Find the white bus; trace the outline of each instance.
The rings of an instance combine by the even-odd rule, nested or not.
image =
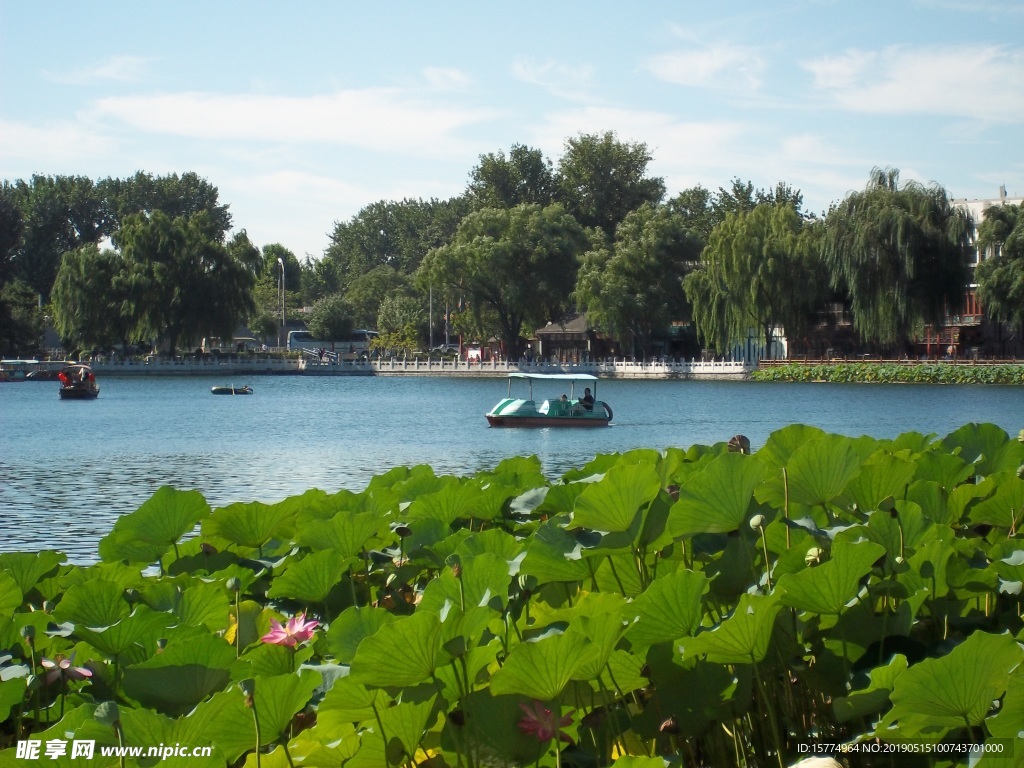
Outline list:
[[[301,350],[316,352],[322,349],[331,356],[346,360],[368,358],[370,354],[370,342],[378,336],[378,332],[365,329],[356,329],[347,337],[343,339],[327,340],[315,338],[309,331],[289,331],[287,341],[288,351]]]

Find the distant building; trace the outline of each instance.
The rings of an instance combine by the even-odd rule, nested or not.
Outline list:
[[[990,255],[976,248],[971,264],[972,276],[966,291],[964,306],[960,314],[948,316],[943,329],[929,329],[923,342],[925,354],[943,357],[951,353],[959,357],[1016,357],[1024,355],[1024,341],[1021,337],[1022,329],[991,321],[986,315],[976,296],[977,283],[973,276],[973,270]],[[976,226],[971,239],[977,242],[977,228],[984,219],[985,212],[989,207],[1007,205],[1024,205],[1024,197],[1009,197],[1004,186],[999,186],[999,197],[986,199],[954,199],[952,204],[969,212]]]

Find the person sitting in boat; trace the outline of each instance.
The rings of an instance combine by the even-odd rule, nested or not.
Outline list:
[[[568,402],[568,398],[566,394],[563,393],[561,396],[560,400],[563,402]]]
[[[589,387],[584,388],[584,395],[579,399],[579,403],[583,406],[584,410],[588,411],[592,411],[595,401],[593,396]]]

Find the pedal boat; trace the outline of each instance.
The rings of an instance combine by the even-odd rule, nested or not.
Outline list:
[[[606,403],[595,399],[592,404],[581,402],[576,396],[575,388],[578,382],[592,385],[596,399],[597,377],[589,374],[536,374],[515,372],[508,375],[508,395],[484,415],[491,427],[594,427],[607,426],[613,418],[612,408]],[[560,383],[569,387],[569,393],[564,401],[558,397],[538,402],[533,399],[533,382]],[[512,397],[513,380],[525,380],[529,388],[529,397],[524,399]]]

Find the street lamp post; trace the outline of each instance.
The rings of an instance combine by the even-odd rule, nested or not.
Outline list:
[[[285,315],[286,297],[285,274],[285,267],[283,259],[279,257],[277,261],[280,267],[279,297],[281,312],[281,330],[279,336],[279,347],[284,347],[286,340],[286,319]]]

